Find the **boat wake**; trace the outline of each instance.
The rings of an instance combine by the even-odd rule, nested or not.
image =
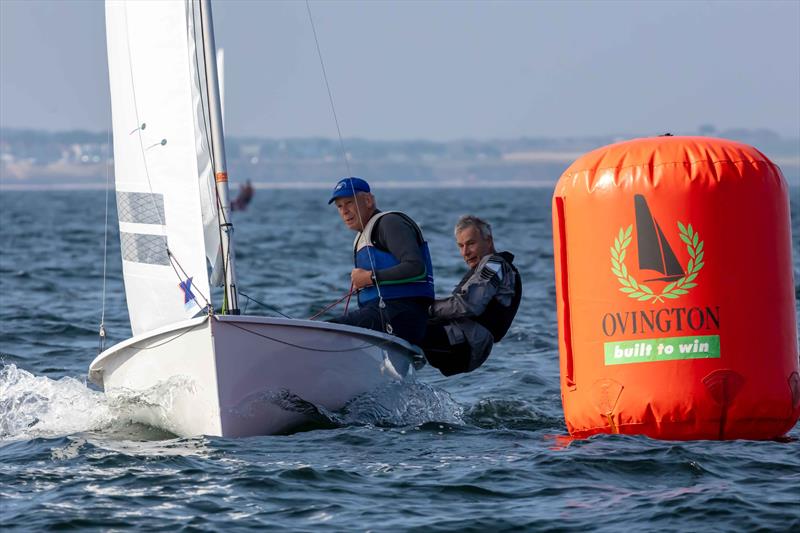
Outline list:
[[[392,382],[372,391],[355,397],[339,410],[333,411],[304,399],[288,390],[272,391],[264,391],[250,395],[239,405],[230,411],[240,417],[250,416],[262,402],[268,402],[286,411],[301,414],[309,420],[301,426],[294,428],[292,432],[352,426],[400,427],[416,426],[431,422],[441,422],[451,424],[461,424],[464,410],[446,391],[413,380],[407,380],[400,382]]]
[[[0,367],[0,442],[60,437],[80,433],[101,433],[107,435],[124,435],[126,439],[159,440],[175,436],[134,422],[142,419],[145,412],[155,427],[164,427],[164,420],[156,420],[168,412],[175,394],[193,388],[193,383],[186,378],[176,377],[144,391],[118,391],[112,397],[89,387],[84,379],[65,377],[55,380],[45,376],[37,376],[10,363]],[[236,408],[239,415],[246,415],[262,402],[269,402],[284,410],[303,414],[309,421],[293,431],[357,426],[396,427],[418,426],[431,422],[464,425],[464,408],[445,391],[424,383],[407,380],[391,383],[356,397],[339,410],[330,411],[287,390],[262,392],[251,396]]]
[[[99,430],[111,426],[115,418],[104,394],[88,388],[85,382],[69,377],[54,380],[44,376],[36,376],[11,364],[5,364],[0,369],[0,441],[25,440],[61,436],[86,431]]]
[[[337,419],[344,425],[370,425],[382,427],[393,427],[416,426],[431,422],[438,422],[459,425],[463,424],[464,408],[444,390],[411,379],[401,382],[393,382],[371,392],[354,398],[341,410],[336,413]]]
[[[187,378],[176,377],[144,391],[120,391],[112,396],[90,388],[85,380],[67,377],[56,380],[43,376],[37,376],[12,364],[5,364],[0,369],[0,442],[59,437],[78,433],[95,432],[124,435],[128,438],[145,440],[171,438],[172,434],[133,422],[143,418],[142,413],[147,413],[157,428],[158,418],[170,408],[175,393],[194,386]]]

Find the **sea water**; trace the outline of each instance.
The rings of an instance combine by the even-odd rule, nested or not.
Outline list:
[[[129,337],[115,213],[111,195],[105,299],[103,307],[104,191],[0,192],[0,529],[35,530],[69,528],[112,530],[130,527],[149,530],[285,529],[303,531],[336,530],[622,530],[799,530],[800,518],[800,427],[780,441],[674,442],[607,434],[573,442],[567,439],[560,399],[549,189],[379,190],[379,208],[404,210],[419,221],[431,245],[440,295],[456,284],[465,269],[452,239],[452,227],[458,215],[472,212],[493,222],[498,248],[512,250],[525,283],[524,297],[515,324],[484,366],[474,373],[445,379],[429,366],[421,371],[416,382],[389,387],[333,413],[324,411],[303,431],[288,435],[230,439],[208,437],[182,438],[130,422],[139,403],[158,399],[136,398],[109,399],[86,379],[87,366],[98,352],[98,330],[103,308],[110,345]],[[239,289],[273,309],[242,299],[248,313],[308,318],[348,291],[352,236],[326,201],[328,190],[259,190],[248,210],[235,215]],[[793,236],[800,236],[799,190],[792,189]],[[794,269],[800,273],[800,246],[795,238]]]

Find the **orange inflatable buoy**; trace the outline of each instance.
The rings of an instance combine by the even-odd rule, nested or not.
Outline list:
[[[598,149],[576,160],[560,178],[553,196],[553,218],[562,400],[569,434],[579,438],[598,433],[642,434],[661,439],[768,439],[783,436],[800,418],[800,382],[791,243],[788,186],[779,168],[758,150],[740,143],[712,138],[664,136],[623,142]]]

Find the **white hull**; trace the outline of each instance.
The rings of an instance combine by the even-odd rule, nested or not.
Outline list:
[[[300,409],[282,408],[280,398],[298,398],[332,411],[342,408],[348,401],[385,383],[402,380],[414,374],[414,365],[423,362],[419,349],[396,337],[360,328],[314,321],[230,315],[196,318],[131,338],[101,353],[91,364],[88,375],[91,381],[103,387],[110,397],[121,396],[134,400],[133,419],[180,435],[251,436],[286,432],[310,420]]]

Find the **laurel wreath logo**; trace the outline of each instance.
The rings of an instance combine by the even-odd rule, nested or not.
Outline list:
[[[686,275],[677,280],[666,285],[658,295],[645,284],[640,283],[629,273],[624,261],[626,256],[627,248],[631,242],[633,225],[620,229],[611,251],[612,272],[622,286],[619,290],[632,298],[643,301],[663,302],[667,299],[676,299],[683,295],[688,294],[689,290],[698,284],[693,282],[704,265],[704,241],[699,241],[699,235],[694,230],[691,224],[684,226],[679,220],[677,224],[680,232],[680,238],[686,245],[690,257],[685,269]]]

